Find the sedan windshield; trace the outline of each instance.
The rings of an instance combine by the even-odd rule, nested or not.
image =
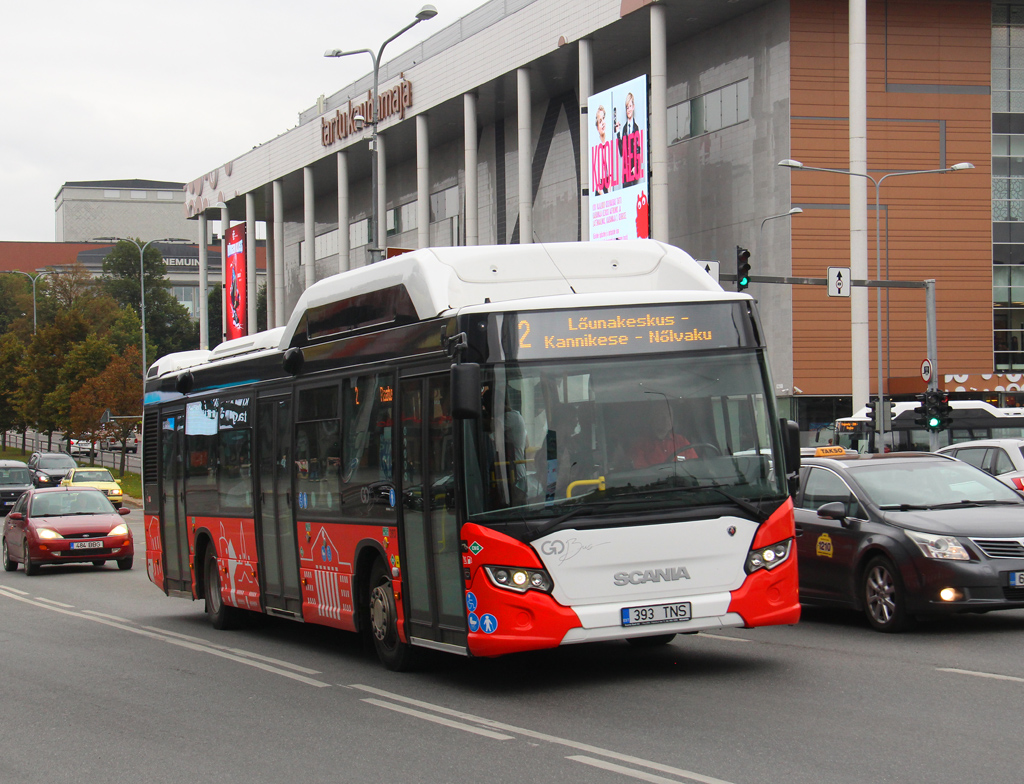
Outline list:
[[[871,499],[883,509],[927,509],[975,504],[995,503],[1020,504],[1024,502],[1011,488],[984,472],[966,463],[943,460],[916,460],[897,463],[881,460],[849,467],[850,473]]]
[[[75,472],[73,481],[76,483],[95,482],[105,482],[110,483],[114,482],[113,478],[109,471],[102,469],[84,471],[80,470]]]
[[[66,469],[74,468],[76,464],[70,457],[61,457],[47,457],[39,459],[39,468],[47,470]]]
[[[483,520],[551,520],[590,504],[632,512],[713,504],[755,502],[786,497],[785,478],[779,466],[778,433],[771,399],[765,396],[765,377],[755,352],[737,352],[726,355],[646,356],[636,359],[495,368],[483,373],[482,417],[465,423],[468,514]]]
[[[31,481],[27,468],[16,467],[14,468],[0,468],[0,486],[5,485],[11,485],[24,486],[29,485]]]
[[[41,493],[33,497],[30,509],[30,517],[48,517],[115,513],[114,508],[103,494],[99,491],[90,491],[66,491]]]

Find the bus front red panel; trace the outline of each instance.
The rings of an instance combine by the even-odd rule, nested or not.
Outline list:
[[[484,570],[484,565],[543,569],[542,565],[532,547],[493,530],[470,523],[462,527],[462,538],[469,549],[463,556],[463,566],[469,570],[466,613],[475,617],[476,623],[471,622],[467,645],[472,655],[485,657],[558,646],[569,630],[581,626],[580,620],[573,610],[559,604],[547,593],[531,590],[519,593],[493,585]]]
[[[771,570],[761,569],[748,576],[740,588],[732,592],[729,612],[737,613],[743,618],[746,627],[773,625],[788,625],[798,623],[800,616],[797,559],[795,539],[795,524],[792,499],[787,499],[766,522],[760,526],[752,544],[753,548],[763,547],[789,539],[791,543],[789,556],[785,562]]]
[[[221,591],[224,602],[228,605],[248,610],[260,611],[260,590],[257,574],[258,561],[254,520],[245,518],[197,517],[190,527],[193,533],[203,528],[208,530],[213,540],[221,576]],[[194,553],[194,546],[190,542],[190,552]]]

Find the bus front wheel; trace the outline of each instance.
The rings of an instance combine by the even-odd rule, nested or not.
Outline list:
[[[205,602],[207,616],[215,629],[222,630],[232,629],[237,625],[240,614],[239,610],[224,603],[221,588],[218,565],[215,553],[211,545],[206,555],[204,574]]]
[[[388,669],[395,671],[406,671],[413,668],[416,656],[412,646],[400,640],[397,627],[397,609],[392,581],[384,564],[378,559],[374,564],[370,573],[368,614],[369,618],[369,630],[377,656]]]

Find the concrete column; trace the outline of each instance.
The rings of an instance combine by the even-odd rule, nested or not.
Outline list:
[[[386,147],[384,134],[377,134],[378,175],[377,210],[380,237],[374,238],[380,251],[379,259],[384,260],[386,256],[387,239],[386,224],[386,207],[387,203],[386,194]]]
[[[850,172],[867,175],[866,126],[866,0],[849,0],[849,124]],[[868,294],[866,287],[851,287],[851,350],[852,404],[854,412],[867,404],[870,393]],[[850,230],[851,276],[855,279],[868,279],[868,245],[867,180],[865,176],[850,176]]]
[[[589,188],[590,180],[589,134],[590,126],[588,115],[588,100],[593,91],[592,47],[590,39],[581,39],[578,43],[579,70],[580,134],[580,154],[581,192],[580,196],[581,240],[587,241],[590,237]]]
[[[258,330],[257,325],[256,307],[257,291],[256,256],[255,205],[255,195],[252,191],[245,193],[246,248],[246,278],[247,308],[247,335],[255,334]]]
[[[518,137],[518,152],[519,240],[520,244],[528,244],[533,242],[532,208],[532,153],[530,77],[529,70],[525,68],[518,68],[517,73]]]
[[[199,286],[199,318],[200,338],[199,347],[204,350],[209,348],[208,280],[208,223],[206,213],[201,211],[198,217]]]
[[[228,207],[222,207],[220,220],[221,224],[221,282],[222,286],[221,295],[222,320],[221,331],[221,342],[226,341],[227,327],[229,315],[228,286],[227,243],[227,234],[230,227],[230,216]]]
[[[658,241],[669,242],[668,167],[667,106],[667,50],[665,8],[662,4],[650,5],[651,61],[651,92],[649,134],[650,146],[650,190],[651,236]]]
[[[349,183],[347,159],[347,152],[343,150],[336,153],[337,174],[338,228],[338,255],[339,273],[351,269],[350,252],[349,213]]]
[[[464,93],[465,180],[465,244],[471,246],[479,244],[478,161],[477,101],[475,93]]]
[[[267,315],[267,328],[272,329],[279,325],[276,320],[276,285],[275,254],[272,187],[267,184],[264,188],[264,197],[265,203],[264,218],[266,229],[265,256],[266,265]]]
[[[303,170],[304,231],[304,245],[302,262],[304,266],[305,278],[304,288],[308,288],[316,281],[315,272],[315,203],[314,176],[312,167],[306,166]]]
[[[275,320],[277,325],[282,326],[287,322],[287,315],[285,305],[286,291],[284,247],[284,215],[283,180],[277,179],[272,182],[273,200],[273,216],[274,230],[273,234],[275,273],[275,307],[276,313]]]
[[[416,160],[417,182],[417,248],[424,248],[430,246],[429,229],[430,180],[429,175],[429,134],[427,117],[421,114],[416,116]]]

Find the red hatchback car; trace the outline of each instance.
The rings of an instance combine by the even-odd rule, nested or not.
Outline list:
[[[115,560],[121,570],[132,569],[134,546],[131,530],[121,517],[130,513],[126,507],[116,511],[101,490],[81,487],[32,488],[24,493],[4,521],[2,548],[4,570],[15,571],[19,562],[23,565],[26,575],[35,575],[42,564],[89,562],[101,567],[108,560]]]

